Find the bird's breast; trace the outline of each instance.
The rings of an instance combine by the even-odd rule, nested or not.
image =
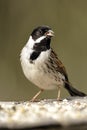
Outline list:
[[[39,57],[35,60],[32,61],[34,62],[31,62],[28,55],[27,54],[29,53],[22,52],[21,57],[21,63],[24,74],[28,80],[29,80],[33,83],[40,88],[45,89],[52,89],[56,88],[60,83],[62,85],[63,84],[62,79],[60,82],[60,77],[57,77],[60,75],[56,73],[53,73],[53,71],[51,71],[51,69],[47,67],[47,62],[49,62],[48,60],[50,55],[50,51],[52,50],[47,50],[46,52],[42,52]],[[25,51],[24,49],[23,51]],[[24,53],[26,54],[23,54]]]

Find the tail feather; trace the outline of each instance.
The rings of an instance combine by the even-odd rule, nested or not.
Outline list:
[[[87,96],[87,94],[84,93],[80,91],[73,87],[71,87],[73,86],[68,83],[65,83],[65,87],[71,96],[78,96],[82,97]]]

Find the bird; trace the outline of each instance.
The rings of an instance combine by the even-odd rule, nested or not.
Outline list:
[[[45,90],[49,90],[58,89],[57,101],[58,100],[60,100],[61,92],[61,87],[63,87],[68,91],[71,96],[78,96],[82,97],[86,96],[86,94],[78,90],[74,87],[73,87],[69,81],[68,75],[66,71],[66,69],[51,46],[51,41],[53,36],[54,38],[54,31],[49,26],[45,25],[41,25],[33,29],[32,33],[31,33],[29,38],[26,44],[23,48],[20,55],[20,59],[22,68],[24,74],[27,79],[38,87],[39,87],[40,91],[31,99],[31,101],[35,101],[40,94]]]

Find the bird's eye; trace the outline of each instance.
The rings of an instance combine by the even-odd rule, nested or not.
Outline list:
[[[40,30],[36,32],[37,37],[38,36],[42,35],[42,31]]]
[[[39,33],[42,34],[42,32],[43,31],[39,30]]]

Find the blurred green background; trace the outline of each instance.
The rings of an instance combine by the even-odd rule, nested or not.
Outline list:
[[[55,50],[59,57],[62,61],[66,67],[71,83],[79,89],[80,89],[86,93],[87,93],[87,0],[0,0],[0,100],[4,101],[9,100],[30,100],[36,93],[39,89],[36,87],[26,79],[22,71],[20,63],[20,54],[21,50],[27,41],[32,30],[39,25],[48,25],[52,28],[55,33],[55,37],[52,40],[52,46]],[[52,91],[46,91],[39,97],[42,98],[56,98],[57,94],[57,93],[56,89]],[[65,97],[69,96],[66,90],[62,89],[62,97]]]

